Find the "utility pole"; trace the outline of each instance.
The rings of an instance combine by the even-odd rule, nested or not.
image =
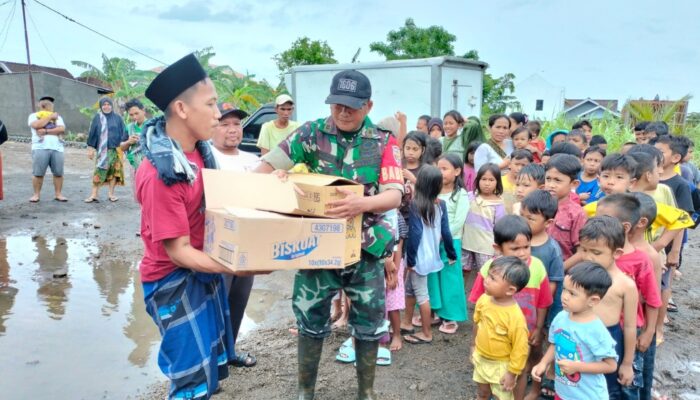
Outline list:
[[[29,43],[27,26],[26,17],[26,0],[21,0],[22,6],[22,11],[24,27],[25,44],[26,48],[27,60],[28,68],[29,86],[31,105],[32,112],[36,111],[35,107],[36,105],[34,91],[34,86],[32,72],[32,67],[30,55]]]

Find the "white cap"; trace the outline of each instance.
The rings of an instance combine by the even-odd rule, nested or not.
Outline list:
[[[275,101],[275,105],[278,106],[282,105],[286,103],[290,103],[294,104],[294,99],[293,101],[292,97],[287,94],[282,94],[277,97]]]

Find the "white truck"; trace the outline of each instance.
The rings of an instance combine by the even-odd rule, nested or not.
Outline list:
[[[441,118],[449,110],[456,109],[465,116],[480,115],[482,103],[483,75],[488,63],[456,57],[446,57],[347,64],[332,64],[301,66],[293,67],[285,77],[286,86],[295,100],[295,114],[293,118],[298,121],[306,121],[330,115],[329,106],[324,103],[328,95],[332,78],[339,70],[354,69],[367,75],[372,85],[373,108],[369,117],[376,122],[401,110],[408,116],[408,129],[412,130],[418,117],[425,114]]]

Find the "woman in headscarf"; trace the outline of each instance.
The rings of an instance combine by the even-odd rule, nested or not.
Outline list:
[[[124,172],[119,148],[123,149],[129,145],[126,127],[122,118],[113,111],[113,101],[107,97],[103,97],[99,102],[100,110],[92,120],[87,141],[88,148],[88,158],[96,161],[92,182],[92,191],[90,196],[83,201],[87,203],[98,202],[98,191],[101,186],[107,184],[109,188],[108,199],[115,203],[118,199],[114,194],[115,185],[124,185]]]
[[[502,170],[508,168],[510,161],[510,155],[513,150],[512,142],[510,138],[510,120],[507,115],[501,114],[497,114],[489,116],[488,124],[491,138],[482,145],[478,147],[474,155],[474,168],[477,172],[484,164],[491,163],[495,164]]]

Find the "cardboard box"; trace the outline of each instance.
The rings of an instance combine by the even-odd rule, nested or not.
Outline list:
[[[203,173],[206,201],[206,215],[205,252],[221,263],[234,270],[323,269],[340,268],[360,261],[362,215],[348,221],[324,217],[328,202],[344,197],[335,188],[345,187],[361,196],[364,186],[342,178],[315,174],[291,175],[288,182],[282,182],[276,177],[271,175],[204,169]],[[295,185],[303,191],[302,196],[294,190]]]

